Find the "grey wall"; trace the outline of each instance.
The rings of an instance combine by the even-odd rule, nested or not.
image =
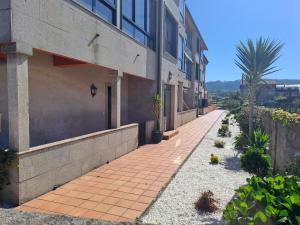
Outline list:
[[[0,108],[1,120],[0,125],[1,123],[0,134],[0,147],[7,148],[8,146],[8,120],[7,103],[8,105],[7,98],[7,91],[6,72],[6,61],[2,60],[0,60]]]
[[[106,129],[105,110],[105,84],[111,82],[112,75],[105,74],[95,67],[75,66],[62,68],[53,66],[52,57],[44,54],[35,53],[33,57],[29,59],[29,104],[30,126],[30,136],[31,146],[35,146],[82,135]],[[99,90],[97,94],[93,99],[90,93],[90,88],[91,84],[95,84]]]
[[[156,119],[155,118],[153,113],[152,104],[152,98],[155,94],[156,90],[156,83],[153,81],[145,79],[141,79],[133,76],[128,76],[128,123],[136,123],[148,121]]]
[[[300,120],[299,118],[298,123],[291,127],[285,127],[279,122],[273,120],[268,112],[264,112],[262,116],[263,121],[262,125],[264,126],[265,131],[269,134],[270,138],[270,152],[275,170],[277,172],[281,170],[290,162],[294,159],[296,155],[300,155],[300,138],[299,140],[300,134]]]
[[[0,199],[15,204],[21,204],[50,191],[57,185],[61,185],[74,179],[96,168],[122,156],[136,149],[138,145],[138,124],[132,124],[115,129],[99,132],[58,142],[33,148],[26,152],[19,154],[19,166],[15,165],[11,170],[16,170],[18,175],[11,177],[11,184],[7,186],[4,190],[0,192]]]
[[[125,72],[131,74],[152,79],[156,79],[156,67],[155,52],[143,46],[118,30],[115,26],[108,24],[93,14],[79,6],[70,0],[42,0],[32,0],[28,1],[22,0],[11,0],[13,13],[12,24],[12,41],[24,43],[34,48],[80,60]],[[93,43],[90,43],[97,33],[100,35]]]

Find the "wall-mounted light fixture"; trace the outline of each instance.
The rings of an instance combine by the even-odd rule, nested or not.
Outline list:
[[[168,77],[168,81],[170,81],[172,79],[173,75],[171,72],[169,72]]]
[[[96,96],[97,92],[97,88],[93,83],[90,87],[91,96],[94,98]]]

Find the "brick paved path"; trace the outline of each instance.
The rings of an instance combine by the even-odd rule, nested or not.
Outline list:
[[[179,128],[179,134],[170,140],[162,142],[156,145],[146,145],[104,166],[98,168],[77,179],[74,180],[62,186],[56,190],[48,193],[17,208],[24,211],[34,211],[38,212],[62,214],[71,216],[100,219],[110,221],[132,221],[141,216],[143,212],[147,209],[156,198],[161,190],[165,187],[184,161],[189,156],[205,135],[217,120],[223,111],[217,110],[199,118]]]

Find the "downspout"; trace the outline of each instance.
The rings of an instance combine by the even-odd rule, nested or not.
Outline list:
[[[156,41],[157,49],[156,48],[157,56],[157,94],[162,98],[160,99],[163,100],[162,96],[162,70],[161,72],[162,66],[162,58],[163,48],[162,50],[163,42],[163,17],[164,1],[162,0],[157,0],[157,15],[157,33],[156,37],[157,37]],[[157,128],[162,131],[163,125],[162,127],[163,121],[163,107],[162,108],[161,106],[160,118],[159,121],[157,125],[158,126]],[[163,106],[163,101],[162,101],[162,105]]]
[[[198,79],[198,88],[197,103],[197,117],[199,117],[200,111],[199,105],[200,93],[200,84],[201,74],[202,70],[201,72],[201,66],[200,65],[202,64],[199,63],[199,74],[197,75]]]

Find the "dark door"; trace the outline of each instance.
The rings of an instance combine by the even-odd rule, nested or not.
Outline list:
[[[138,145],[141,146],[146,144],[146,122],[142,122],[144,123],[139,123],[139,132]]]
[[[107,129],[111,129],[112,127],[112,120],[111,122],[112,117],[111,112],[112,114],[112,90],[111,86],[107,86]]]
[[[165,127],[165,131],[169,131],[171,128],[171,86],[169,85],[165,85],[164,88],[164,115],[165,121],[164,123]]]

